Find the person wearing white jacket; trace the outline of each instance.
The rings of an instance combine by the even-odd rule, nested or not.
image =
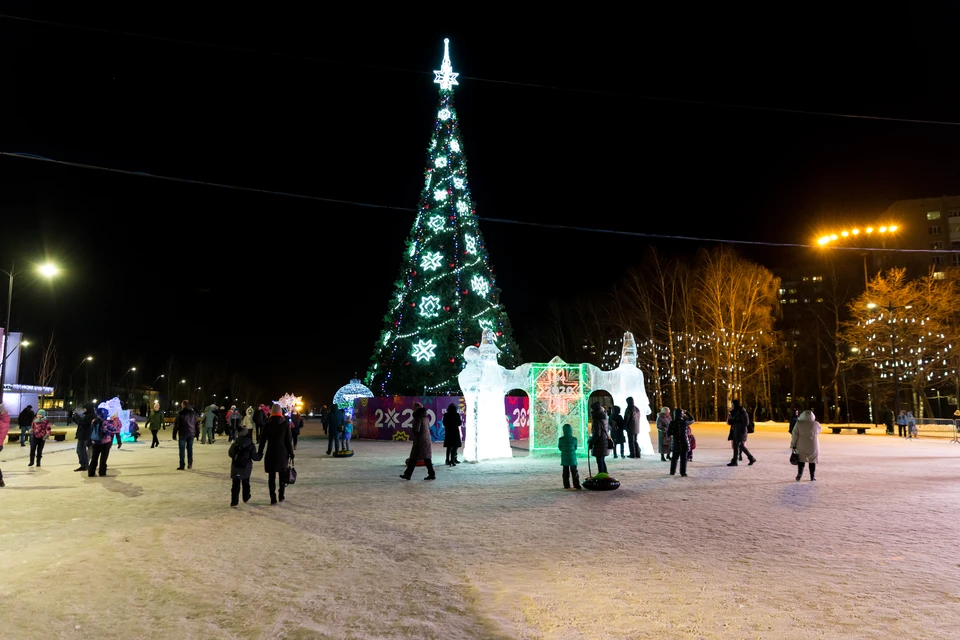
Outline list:
[[[791,448],[798,454],[798,472],[796,478],[797,482],[801,480],[805,465],[809,462],[810,480],[815,482],[815,473],[819,452],[819,444],[818,437],[822,427],[816,420],[816,415],[812,411],[808,410],[800,414],[793,431],[791,441]]]

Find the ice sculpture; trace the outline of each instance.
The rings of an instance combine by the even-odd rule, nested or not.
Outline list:
[[[108,418],[116,415],[120,420],[122,426],[120,434],[121,436],[121,442],[129,442],[133,441],[133,437],[130,433],[130,411],[122,409],[122,404],[117,396],[111,399],[100,403],[97,407],[98,409],[103,408],[107,409]]]
[[[507,390],[504,369],[497,361],[499,350],[495,344],[495,334],[488,330],[483,332],[480,348],[469,346],[464,353],[466,365],[459,375],[458,380],[465,399],[467,418],[463,454],[465,460],[472,462],[489,459],[513,457],[509,437],[509,429],[503,411],[504,397]]]
[[[626,399],[631,396],[641,415],[641,428],[637,438],[642,455],[652,455],[656,453],[650,439],[650,431],[647,417],[650,413],[649,400],[644,388],[644,376],[637,366],[637,349],[634,337],[630,331],[624,334],[621,361],[616,369],[609,371],[603,371],[592,365],[585,365],[588,385],[591,393],[598,390],[605,390],[611,394],[614,404],[621,407],[621,414],[626,412]]]

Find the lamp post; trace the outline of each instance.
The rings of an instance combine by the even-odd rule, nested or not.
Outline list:
[[[16,271],[15,261],[12,261],[10,271],[0,270],[3,273],[9,277],[6,321],[4,327],[3,345],[7,345],[7,338],[10,334],[11,313],[14,282],[15,276],[22,272]],[[4,347],[1,361],[0,362],[0,406],[3,402],[3,386],[5,382],[7,359],[7,354]],[[54,277],[60,270],[54,265],[48,263],[38,267],[38,272],[45,277],[50,278]]]
[[[894,309],[911,309],[913,305],[897,306],[890,304],[884,306],[871,302],[866,305],[868,309],[873,309],[879,306],[887,310],[890,315],[888,322],[891,326],[890,335],[891,357],[893,364],[893,384],[895,396],[894,403],[894,413],[899,412],[899,384],[897,364],[897,359],[895,355],[895,336],[896,324],[894,314]],[[893,434],[892,426],[888,426],[887,434]]]
[[[75,405],[75,394],[73,393],[72,382],[72,378],[76,373],[84,364],[93,360],[93,356],[88,356],[83,358],[76,368],[73,371],[70,375],[68,387],[71,398],[71,403]]]

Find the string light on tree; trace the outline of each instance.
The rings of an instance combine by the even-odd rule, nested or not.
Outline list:
[[[449,43],[446,43],[441,71],[436,72],[436,83],[439,87],[439,105],[427,152],[426,175],[417,214],[407,241],[409,250],[395,285],[396,302],[389,306],[365,379],[368,386],[379,394],[459,393],[458,373],[462,370],[464,347],[481,341],[482,327],[489,327],[497,335],[501,365],[514,368],[521,362],[508,317],[504,311],[491,266],[480,249],[484,245],[470,193],[463,139],[453,99],[457,76],[449,60]],[[409,366],[414,360],[421,366]]]

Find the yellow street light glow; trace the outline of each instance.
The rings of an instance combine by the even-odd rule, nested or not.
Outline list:
[[[865,230],[867,234],[868,234],[872,233],[874,229],[871,227],[867,227]]]
[[[86,358],[87,361],[92,361],[94,359],[93,356],[89,356],[87,357]]]
[[[38,270],[40,274],[46,277],[51,278],[55,276],[60,272],[57,266],[50,263],[46,263],[38,267]]]
[[[829,241],[829,237],[825,236],[818,238],[818,244],[823,245],[827,244]]]
[[[20,346],[29,346],[31,343],[27,340],[23,340],[20,342]]]
[[[885,227],[880,227],[879,230],[880,233],[884,233],[887,231],[887,227],[883,226]]]
[[[854,229],[851,231],[852,235],[857,235],[860,233],[859,229]]]
[[[847,237],[849,236],[849,232],[845,230],[841,232],[841,236],[843,237]]]
[[[875,303],[871,302],[866,305],[868,309],[872,309],[877,307],[877,305]]]
[[[894,232],[899,228],[895,225],[891,226],[888,229],[889,232]]]
[[[837,234],[831,234],[830,239],[834,241],[836,241],[838,238]]]

